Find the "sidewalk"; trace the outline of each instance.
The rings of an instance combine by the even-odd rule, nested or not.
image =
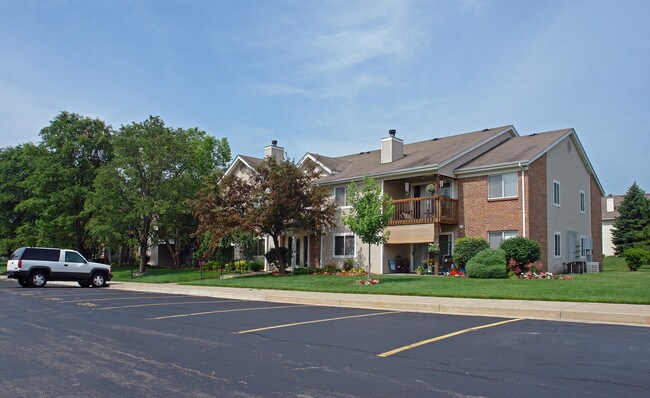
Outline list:
[[[566,321],[607,323],[640,326],[650,326],[650,305],[613,304],[593,303],[512,300],[454,298],[356,294],[327,293],[217,287],[170,284],[157,284],[130,282],[110,282],[111,289],[159,293],[247,300],[357,308],[433,313],[507,317]]]

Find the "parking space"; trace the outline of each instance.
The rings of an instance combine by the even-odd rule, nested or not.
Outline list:
[[[14,347],[12,341],[29,341],[55,351],[42,354],[35,359],[38,369],[57,369],[63,378],[53,381],[64,392],[66,384],[85,377],[109,388],[113,395],[193,395],[383,396],[398,394],[416,396],[549,396],[553,395],[600,396],[648,396],[650,383],[645,376],[650,370],[650,332],[648,328],[434,314],[286,304],[73,287],[20,288],[11,281],[0,281],[0,297],[6,310],[0,316],[0,354],[8,360],[0,365],[0,373],[8,376],[12,396],[27,396],[30,388],[11,377],[26,376],[16,369],[33,372],[25,362],[32,352],[31,344]],[[635,360],[634,368],[625,362]],[[60,361],[73,361],[63,367]],[[103,396],[99,387],[94,395]],[[65,345],[52,344],[53,339]]]

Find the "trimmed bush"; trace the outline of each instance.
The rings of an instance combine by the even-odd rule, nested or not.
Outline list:
[[[334,273],[338,272],[338,268],[336,264],[328,264],[322,267],[322,272],[325,272]]]
[[[261,271],[264,267],[264,262],[265,261],[257,259],[259,260],[254,260],[250,262],[249,261],[248,267],[249,271],[253,272],[257,272]]]
[[[624,254],[625,260],[630,271],[636,271],[645,263],[647,263],[650,258],[650,254],[645,250],[638,248],[629,248],[624,250]]]
[[[466,272],[469,278],[494,279],[508,278],[508,274],[506,268],[506,261],[505,252],[500,249],[492,249],[488,248],[481,251],[469,260],[466,266]]]
[[[265,257],[269,263],[273,264],[277,266],[282,258],[283,263],[286,267],[289,263],[290,256],[289,249],[285,247],[274,247],[268,251],[265,255]]]
[[[524,237],[514,237],[502,241],[500,247],[505,253],[507,261],[514,259],[517,264],[520,268],[528,264],[533,263],[541,259],[541,249],[539,243]]]
[[[465,267],[469,260],[482,250],[489,248],[488,242],[484,239],[480,237],[470,237],[463,237],[456,240],[453,257],[455,264],[461,268],[465,268]]]

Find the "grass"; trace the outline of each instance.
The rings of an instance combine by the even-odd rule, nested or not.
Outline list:
[[[393,295],[454,297],[587,302],[642,304],[650,304],[650,266],[645,265],[636,272],[629,272],[623,258],[608,257],[604,261],[604,269],[603,273],[574,275],[574,280],[518,280],[514,279],[496,280],[433,277],[409,275],[385,275],[375,276],[381,280],[380,285],[364,286],[354,284],[363,277],[346,277],[319,275],[272,276],[266,275],[220,280],[218,272],[208,272],[203,274],[204,280],[201,280],[201,274],[195,270],[183,269],[147,268],[148,274],[131,279],[129,267],[121,266],[113,267],[114,280],[154,283],[174,283],[259,289],[268,289],[344,293],[384,294]],[[0,265],[0,274],[6,270],[6,265]]]
[[[381,281],[380,285],[359,286],[354,283],[362,277],[347,277],[316,275],[276,276],[269,275],[223,280],[214,279],[187,282],[183,284],[248,288],[291,290],[342,293],[353,293],[425,296],[532,300],[650,304],[650,267],[645,266],[636,272],[628,271],[623,259],[609,258],[605,261],[604,273],[574,275],[574,280],[527,280],[509,279],[497,280],[462,278],[450,278],[403,275],[383,275],[378,277]]]

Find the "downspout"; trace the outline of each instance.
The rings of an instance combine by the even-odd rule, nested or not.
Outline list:
[[[526,235],[526,207],[525,184],[525,174],[524,169],[521,162],[518,164],[521,169],[521,173],[522,199],[522,235],[525,239]]]

